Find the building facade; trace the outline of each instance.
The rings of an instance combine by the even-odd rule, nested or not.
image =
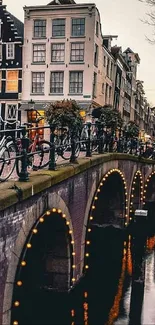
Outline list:
[[[3,120],[14,121],[21,120],[21,116],[20,107],[21,103],[22,81],[22,53],[23,35],[24,27],[22,22],[20,21],[6,10],[6,5],[3,5],[2,0],[0,2],[0,115]],[[1,129],[3,124],[1,123]]]

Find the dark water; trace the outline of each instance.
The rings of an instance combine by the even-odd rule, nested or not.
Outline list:
[[[69,294],[63,293],[56,294],[49,292],[38,291],[38,295],[28,297],[29,307],[25,313],[24,320],[20,323],[29,324],[44,325],[48,324],[85,325],[113,325],[111,324],[120,325],[126,324],[139,325],[155,325],[155,237],[153,234],[141,237],[134,241],[132,234],[125,235],[119,230],[110,229],[99,229],[95,231],[92,240],[92,249],[88,272],[78,285]]]

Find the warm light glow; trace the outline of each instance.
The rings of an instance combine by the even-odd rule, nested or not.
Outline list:
[[[87,254],[84,256],[89,257],[89,253],[85,253]]]
[[[75,269],[77,267],[75,265],[71,265],[73,266],[71,267]]]
[[[88,293],[86,292],[84,292],[84,298],[87,298],[88,297]]]
[[[21,264],[22,266],[26,266],[26,261],[22,261]]]
[[[39,219],[40,223],[43,223],[44,222],[44,218],[42,217]]]
[[[14,321],[13,324],[14,325],[19,325],[18,321]]]
[[[74,252],[73,251],[72,256],[75,256],[77,254]]]
[[[95,208],[95,206],[92,206],[93,211]]]
[[[91,232],[91,229],[89,227],[88,232]]]
[[[125,225],[126,226],[129,224],[126,222]]]
[[[72,278],[72,282],[75,282],[77,280],[74,278]]]
[[[74,317],[75,315],[75,311],[73,310],[75,309],[71,310],[71,316]]]
[[[101,192],[100,188],[99,190],[98,188],[97,192]]]
[[[65,218],[66,218],[66,214],[63,214],[62,217]]]
[[[17,286],[22,286],[22,281],[17,281]]]
[[[90,220],[93,220],[93,218],[94,217],[90,216]]]
[[[66,225],[69,225],[71,223],[68,221],[66,221]]]
[[[53,207],[52,212],[56,212],[57,210],[58,209],[54,208]]]
[[[87,269],[90,267],[87,265],[84,267]]]
[[[71,230],[69,230],[69,234],[72,234],[73,231]]]
[[[29,243],[27,243],[27,248],[31,248],[33,246]]]
[[[58,213],[61,213],[63,211],[60,209],[58,209]]]
[[[35,235],[38,231],[35,227],[32,231]]]
[[[74,241],[72,239],[71,244],[74,244]]]
[[[86,244],[89,245],[90,243],[90,241],[87,241]]]
[[[19,301],[15,301],[14,304],[15,307],[18,307],[20,305]]]
[[[46,215],[50,215],[51,213],[52,212],[48,211],[47,210]]]

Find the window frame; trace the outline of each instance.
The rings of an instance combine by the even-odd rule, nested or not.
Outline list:
[[[8,93],[18,93],[19,87],[19,82],[18,84],[19,78],[19,70],[13,70],[9,69],[11,70],[8,69],[6,72],[6,77],[5,92]],[[7,82],[11,81],[9,82],[15,82],[16,81],[17,83],[17,90],[12,91],[8,90],[7,89]],[[17,72],[17,80],[15,80],[11,79],[13,80],[8,80],[8,76],[9,72]]]
[[[3,46],[1,42],[0,44],[0,61],[4,60],[3,59]]]
[[[85,43],[83,42],[71,42],[70,45],[70,61],[71,63],[84,62],[85,50]],[[82,48],[83,54],[83,59],[81,60],[72,60],[72,51],[76,51],[76,50],[80,52],[81,49],[80,48],[78,49],[72,49],[72,45],[77,45],[77,44],[81,45],[82,43],[83,47],[83,50]],[[80,54],[78,55],[75,54],[74,56],[77,57],[75,56],[79,56],[80,58]]]
[[[50,94],[53,95],[63,95],[64,89],[64,71],[60,70],[58,71],[51,71],[50,73]],[[53,88],[57,89],[57,88],[61,89],[59,88],[62,88],[62,93],[61,91],[57,92],[52,92],[51,90],[52,90],[52,83],[56,83],[56,85],[62,83],[62,87],[54,87]],[[59,81],[52,81],[52,74],[62,74],[62,80],[61,82],[59,77]]]
[[[69,94],[72,95],[82,95],[83,93],[83,85],[84,85],[83,78],[83,71],[79,70],[74,70],[76,71],[69,71]],[[82,77],[82,87],[80,87],[79,86],[77,87],[75,86],[77,85],[74,85],[75,90],[77,88],[78,88],[78,87],[81,88],[82,90],[81,92],[77,91],[78,92],[74,91],[75,92],[71,91],[71,89],[72,87],[73,89],[73,85],[71,88],[71,84],[71,83],[78,84],[80,84],[80,83],[79,79],[77,83],[77,81],[71,81],[71,76],[74,72],[74,74],[77,73],[80,75],[81,73]]]
[[[15,58],[15,44],[12,42],[8,43],[6,43],[6,59],[9,60],[14,60]],[[9,49],[9,45],[11,45],[13,50],[13,52],[12,50],[13,54],[10,58],[8,55]]]
[[[52,34],[52,38],[65,38],[66,32],[66,18],[54,18],[56,19],[52,19]],[[58,27],[63,26],[64,26],[64,34],[62,35],[54,35],[53,31],[54,33],[54,28],[53,27],[56,26],[60,26]],[[53,23],[56,21],[64,21],[64,25],[54,25]]]
[[[17,120],[18,112],[18,105],[15,103],[9,104],[11,103],[7,103],[7,112],[6,110],[7,114],[6,119],[12,121],[10,120],[16,121]],[[10,106],[15,106],[16,108],[16,117],[15,118],[11,117],[8,117],[8,107]]]
[[[46,19],[34,19],[33,22],[33,38],[38,39],[42,39],[46,38],[46,33],[47,22]],[[45,28],[45,33],[42,34],[45,34],[45,35],[39,36],[38,34],[36,37],[35,33],[35,29],[36,27]],[[40,25],[36,26],[35,25],[36,21],[37,22],[45,22],[45,26],[38,26]]]
[[[32,46],[32,62],[36,64],[41,64],[42,62],[42,64],[46,63],[46,43],[33,43]],[[36,46],[44,46],[45,48],[45,50],[41,50],[40,52],[42,52],[44,52],[45,56],[45,60],[43,61],[34,61],[34,54],[35,52],[38,53],[40,53],[38,52],[40,51],[34,51],[34,47]]]
[[[95,42],[95,46],[94,57],[94,66],[97,67],[98,67],[99,53],[99,47]]]
[[[86,32],[85,28],[86,30],[86,18],[84,17],[75,17],[71,18],[71,37],[76,38],[85,37]],[[73,27],[74,25],[82,27],[81,26],[82,24],[77,25],[79,24],[73,24],[74,19],[75,20],[84,20],[84,25],[83,23],[84,27],[84,33],[82,34],[80,33],[79,35],[75,35],[73,32]]]
[[[65,43],[64,42],[62,43],[51,43],[51,63],[60,63],[60,64],[65,62]],[[57,51],[64,52],[64,60],[62,61],[53,61],[52,59],[52,55],[54,51]],[[62,51],[61,49],[57,50],[56,49],[54,50],[52,49],[53,45],[64,45],[64,49]]]
[[[31,80],[32,80],[31,85],[31,92],[34,96],[35,94],[38,95],[44,95],[45,89],[45,72],[43,71],[32,71]],[[34,74],[43,74],[44,76],[44,77],[43,92],[39,92],[37,91],[38,92],[35,91],[34,93],[33,88],[33,82],[34,84],[33,78]],[[41,85],[41,80],[40,83]],[[37,76],[36,77],[37,79]]]

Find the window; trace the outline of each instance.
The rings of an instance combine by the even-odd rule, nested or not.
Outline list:
[[[17,104],[8,104],[7,107],[7,115],[6,119],[9,120],[16,120],[17,118]]]
[[[95,44],[95,48],[94,59],[94,64],[97,68],[98,64],[98,46],[99,45]]]
[[[75,94],[82,94],[83,90],[83,73],[82,71],[78,72],[80,71],[74,71],[70,72],[70,77],[69,88],[69,92]]]
[[[110,77],[111,81],[113,77],[113,63],[111,62]]]
[[[104,83],[102,83],[102,94],[104,94],[104,90],[105,86],[104,88]]]
[[[99,34],[99,24],[97,20],[96,22],[96,34],[97,38]]]
[[[64,37],[65,35],[65,19],[54,19],[52,22],[52,37]]]
[[[2,61],[2,44],[0,44],[0,61]]]
[[[94,72],[93,85],[93,97],[96,97],[96,92],[97,88],[96,90],[97,86],[97,73]]]
[[[34,37],[37,38],[45,38],[46,36],[46,20],[34,20]]]
[[[108,94],[108,84],[106,84],[105,95],[105,104],[107,104]]]
[[[78,37],[85,36],[85,18],[73,18],[72,21],[72,36]]]
[[[14,44],[12,43],[7,43],[6,46],[6,59],[14,59]]]
[[[109,77],[109,73],[110,61],[108,57],[107,62],[107,70],[106,71],[107,77]]]
[[[46,45],[44,44],[34,44],[33,47],[33,62],[36,63],[44,63],[46,60]]]
[[[58,44],[51,44],[51,62],[64,62],[65,58],[65,43],[60,44],[56,43]]]
[[[51,72],[50,85],[50,93],[55,94],[63,94],[63,90],[64,76],[64,72]]]
[[[0,91],[1,93],[2,83],[2,71],[0,71]],[[1,109],[1,105],[0,107]]]
[[[43,94],[44,92],[45,75],[45,73],[43,72],[32,72],[32,93],[36,93]]]
[[[14,70],[10,70],[6,71],[6,92],[18,92],[18,71]]]
[[[109,105],[111,102],[111,100],[112,88],[113,87],[109,86]]]
[[[117,73],[116,80],[116,84],[117,88],[120,88],[120,77],[119,73]]]
[[[71,62],[83,62],[84,60],[84,43],[71,43],[71,53],[70,58]]]
[[[104,64],[103,62],[105,68],[106,66],[106,56],[104,56]]]

